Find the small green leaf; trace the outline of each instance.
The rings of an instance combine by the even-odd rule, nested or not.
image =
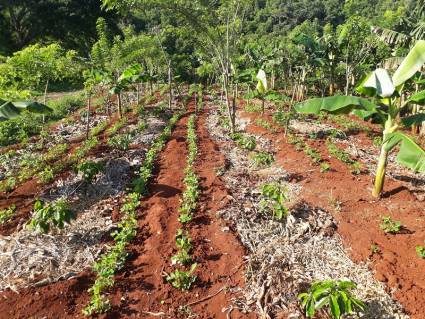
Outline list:
[[[331,313],[334,319],[339,319],[341,315],[340,307],[339,306],[338,301],[338,297],[334,295],[331,295],[330,298],[330,305]]]
[[[308,317],[313,317],[315,313],[315,302],[314,298],[309,298],[306,305],[306,313]]]

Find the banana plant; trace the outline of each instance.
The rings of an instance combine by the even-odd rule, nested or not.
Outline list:
[[[255,95],[261,99],[262,103],[262,114],[264,114],[265,110],[265,97],[269,90],[268,91],[268,86],[266,74],[264,70],[260,69],[256,77],[256,81],[257,79],[258,81],[256,88],[257,94]]]
[[[321,98],[314,98],[298,104],[294,107],[298,112],[318,114],[323,111],[333,113],[352,113],[366,120],[372,118],[382,125],[382,143],[372,195],[379,198],[383,188],[389,152],[399,146],[398,154],[396,158],[398,163],[417,172],[425,173],[425,151],[419,146],[407,135],[402,132],[402,126],[409,127],[416,123],[425,122],[425,113],[420,113],[402,118],[401,116],[411,103],[420,104],[425,104],[425,90],[414,94],[404,101],[401,97],[405,94],[404,89],[406,83],[421,69],[425,62],[425,40],[417,42],[403,61],[391,78],[386,69],[377,69],[364,79],[357,88],[358,92],[369,97],[369,99],[355,96],[336,96]]]
[[[0,99],[0,121],[5,121],[19,116],[23,111],[27,111],[31,113],[43,114],[47,114],[52,112],[53,110],[47,106],[43,104],[37,102],[31,101],[8,101]]]

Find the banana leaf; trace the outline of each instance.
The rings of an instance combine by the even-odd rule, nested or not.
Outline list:
[[[45,114],[47,114],[53,112],[53,110],[44,104],[32,101],[17,101],[11,103],[17,108],[22,110],[26,110],[32,113]]]
[[[414,124],[420,124],[423,122],[425,122],[425,113],[419,113],[414,115],[406,117],[401,119],[402,124],[407,127],[411,127]]]
[[[385,140],[386,144],[385,149],[388,153],[398,145],[401,145],[398,153],[396,159],[398,163],[417,172],[425,173],[425,151],[419,146],[408,136],[400,132],[396,132],[387,135]]]
[[[21,111],[21,110],[14,105],[13,104],[13,103],[8,101],[0,100],[0,117],[2,121],[17,117],[18,116],[20,115]]]
[[[261,94],[265,94],[266,93],[268,88],[266,75],[264,71],[265,70],[260,69],[256,77],[256,78],[258,81],[257,88],[256,86],[257,91]]]
[[[422,105],[425,105],[425,90],[418,92],[410,97],[406,102]]]
[[[133,82],[133,83],[138,81],[142,78],[142,74],[143,70],[141,66],[138,63],[127,68],[121,75],[118,80],[118,82]]]
[[[346,113],[344,114],[352,113],[364,119],[381,112],[380,111],[377,106],[373,103],[363,98],[352,96],[330,96],[332,97],[318,98],[314,98],[298,104],[294,106],[296,110],[301,113],[307,113],[318,114],[323,111],[331,113]]]
[[[411,50],[394,74],[392,80],[393,78],[393,83],[396,88],[401,85],[409,79],[418,71],[419,71],[425,62],[425,40],[419,40]]]
[[[370,96],[370,89],[373,93],[373,94],[384,98],[392,96],[395,90],[392,80],[389,75],[387,70],[380,68],[370,74],[360,85],[357,89],[358,92],[363,93]]]

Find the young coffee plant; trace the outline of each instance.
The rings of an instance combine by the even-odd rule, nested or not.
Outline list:
[[[285,204],[287,200],[286,187],[274,181],[273,183],[268,183],[263,185],[261,191],[262,199],[260,202],[260,210],[264,212],[272,213],[275,218],[279,220],[288,215],[289,211]]]
[[[287,142],[295,146],[296,151],[300,151],[304,149],[306,145],[306,144],[303,138],[292,134],[288,134],[287,137]]]
[[[378,254],[380,251],[380,249],[378,245],[376,244],[371,244],[370,249],[372,255]]]
[[[5,223],[10,219],[11,219],[14,213],[15,213],[16,207],[15,205],[12,205],[7,208],[2,210],[0,210],[0,225],[4,224]]]
[[[255,149],[256,145],[256,140],[254,136],[247,136],[241,133],[235,133],[231,135],[231,137],[237,144],[240,148],[251,151]]]
[[[314,282],[306,293],[303,293],[298,296],[305,311],[307,317],[312,318],[316,315],[314,314],[321,309],[325,308],[327,313],[334,319],[340,319],[343,315],[357,313],[363,311],[366,307],[365,303],[354,297],[351,291],[356,288],[356,284],[351,281],[337,281],[328,280],[324,281]]]
[[[92,137],[87,140],[79,147],[71,155],[69,159],[70,164],[74,164],[77,163],[84,158],[87,153],[99,144],[99,140],[95,137]]]
[[[194,275],[193,274],[197,266],[195,262],[191,267],[189,271],[185,271],[177,270],[167,275],[166,279],[174,288],[182,290],[190,290],[191,287],[198,277]]]
[[[184,233],[182,229],[177,230],[176,239],[176,245],[178,249],[179,247],[179,252],[171,258],[172,264],[175,265],[175,264],[186,265],[190,263],[191,261],[191,257],[189,253],[192,247],[191,240],[190,235],[189,237],[188,231]]]
[[[401,231],[402,225],[400,221],[394,221],[390,216],[386,216],[382,218],[382,223],[380,224],[380,228],[386,233],[395,234],[399,233]]]
[[[107,120],[103,120],[105,121],[102,121],[94,127],[89,131],[89,137],[93,137],[98,135],[106,129],[109,123]]]
[[[103,164],[99,162],[90,161],[86,160],[88,161],[84,161],[77,166],[77,172],[81,173],[82,177],[87,183],[91,184],[96,176],[100,173],[104,171],[104,166]]]
[[[42,171],[37,174],[37,177],[41,183],[45,184],[49,183],[54,180],[54,172],[51,166],[46,166]]]
[[[304,148],[304,153],[311,158],[311,159],[314,164],[318,164],[322,161],[321,157],[321,153],[317,150],[313,148],[306,144]]]
[[[327,162],[323,162],[322,164],[321,162],[320,168],[320,172],[323,173],[328,172],[330,169],[330,164]]]
[[[29,223],[29,228],[30,228],[42,233],[48,233],[52,226],[61,229],[65,226],[65,223],[69,223],[73,216],[72,212],[66,200],[62,198],[54,202],[49,203],[45,203],[41,200],[37,200],[34,205],[33,216]]]
[[[191,239],[188,233],[189,232],[183,232],[183,230],[182,229],[178,229],[176,236],[176,245],[179,249],[183,249],[188,251],[190,250],[192,246],[191,243]]]
[[[120,134],[112,136],[108,141],[108,145],[115,149],[118,149],[124,151],[128,150],[130,145],[132,141],[132,137],[130,134],[126,133],[122,134]]]
[[[180,265],[184,266],[189,264],[192,262],[192,258],[187,250],[182,249],[175,255],[171,257],[172,265]]]
[[[271,166],[274,161],[274,157],[271,153],[265,152],[257,152],[252,155],[251,156],[252,159],[257,167],[266,167]]]
[[[263,127],[263,128],[272,132],[274,132],[274,130],[270,123],[267,121],[261,118],[260,118],[255,121],[257,122],[255,122],[257,126]]]
[[[8,178],[0,183],[0,191],[9,192],[15,189],[17,183],[16,178],[12,177],[8,177]]]
[[[333,142],[329,139],[327,139],[326,144],[328,150],[330,154],[342,162],[348,165],[349,165],[351,173],[355,175],[356,175],[360,174],[362,169],[362,165],[358,162],[352,159],[348,153],[341,149]]]
[[[425,259],[425,246],[418,245],[415,249],[416,249],[417,254],[420,258]]]
[[[123,118],[116,122],[109,128],[106,131],[106,132],[110,138],[111,137],[114,136],[120,129],[126,125],[128,121],[126,117]]]

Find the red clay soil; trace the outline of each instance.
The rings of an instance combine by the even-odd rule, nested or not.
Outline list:
[[[138,215],[139,225],[137,238],[129,245],[129,256],[125,268],[116,278],[116,283],[109,296],[112,302],[112,311],[100,317],[109,318],[154,318],[146,312],[165,312],[168,318],[187,318],[190,313],[178,311],[179,307],[194,303],[185,310],[198,314],[198,318],[227,318],[222,309],[231,305],[231,299],[237,295],[230,288],[243,286],[243,262],[244,250],[236,237],[215,214],[228,200],[228,194],[223,182],[215,175],[215,168],[225,165],[224,160],[217,145],[212,142],[205,125],[206,115],[198,117],[197,131],[199,152],[196,170],[200,178],[201,194],[199,207],[189,228],[193,246],[193,256],[198,265],[196,272],[198,279],[191,292],[180,292],[164,281],[163,272],[171,272],[170,257],[176,253],[175,236],[177,230],[180,226],[177,219],[181,195],[184,189],[183,180],[187,153],[186,132],[187,117],[182,118],[177,124],[171,138],[159,159],[155,177],[150,188],[150,196],[144,199]],[[94,276],[84,271],[73,279],[35,288],[24,289],[17,293],[10,291],[0,292],[0,319],[29,318],[82,318],[81,311],[90,299],[87,290],[93,284]],[[247,315],[232,311],[229,318],[256,318],[255,314]]]
[[[371,196],[372,186],[372,177],[365,174],[353,176],[345,164],[329,156],[323,140],[308,142],[322,153],[322,158],[328,160],[332,170],[327,173],[320,173],[320,167],[312,165],[310,159],[302,152],[297,152],[292,144],[287,143],[281,129],[276,135],[261,127],[252,124],[247,127],[248,132],[264,136],[272,141],[275,151],[276,164],[284,168],[293,175],[293,180],[304,186],[300,196],[308,202],[326,209],[334,216],[338,223],[338,230],[344,241],[345,246],[355,261],[371,261],[371,267],[376,273],[376,278],[386,284],[389,290],[395,289],[394,296],[403,306],[412,319],[425,319],[425,260],[418,257],[414,247],[418,245],[424,245],[425,235],[425,204],[419,201],[404,187],[398,182],[388,178],[385,182],[385,192],[379,201]],[[379,227],[383,216],[390,216],[395,220],[400,220],[405,227],[400,234],[393,235],[385,234]],[[253,124],[259,115],[243,112],[242,116],[251,119]],[[370,245],[377,245],[379,253],[372,254]],[[341,210],[337,209],[332,202],[336,200],[341,201]],[[270,116],[266,115],[265,119],[272,123]],[[370,141],[363,140],[362,143],[370,145]],[[358,135],[359,138],[366,139],[366,135]]]
[[[178,209],[182,192],[184,188],[183,181],[187,154],[186,131],[187,117],[178,122],[172,137],[159,161],[157,178],[150,189],[151,196],[143,201],[139,223],[139,237],[130,245],[131,260],[123,274],[117,277],[116,284],[111,295],[113,307],[106,318],[150,318],[149,312],[155,313],[164,312],[170,318],[187,318],[190,314],[178,311],[179,307],[197,302],[189,308],[201,318],[227,318],[221,310],[231,304],[231,299],[234,295],[226,290],[235,286],[243,286],[243,263],[244,249],[232,232],[223,232],[224,223],[214,215],[227,201],[227,192],[223,183],[216,175],[214,169],[225,163],[217,145],[211,141],[205,125],[205,114],[198,119],[199,156],[196,169],[200,179],[202,191],[199,208],[189,228],[193,246],[193,256],[198,265],[196,272],[198,279],[193,289],[189,292],[182,292],[171,287],[164,279],[164,272],[173,272],[170,262],[170,257],[176,253],[175,236],[177,229],[181,227],[178,221]],[[254,315],[242,315],[233,311],[230,318],[254,318]],[[197,301],[213,296],[202,302]]]

